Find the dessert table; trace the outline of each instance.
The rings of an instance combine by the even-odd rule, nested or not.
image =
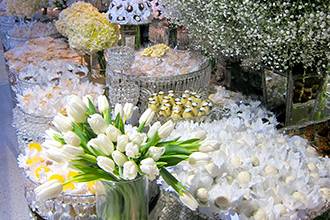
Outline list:
[[[0,176],[2,177],[0,180],[0,213],[1,219],[12,220],[25,219],[29,219],[29,210],[24,198],[23,177],[17,165],[16,159],[18,154],[17,140],[14,128],[11,126],[12,120],[12,110],[13,104],[11,96],[11,92],[7,76],[8,76],[3,55],[3,51],[1,48],[0,55],[0,124],[2,128],[2,132],[0,132]]]

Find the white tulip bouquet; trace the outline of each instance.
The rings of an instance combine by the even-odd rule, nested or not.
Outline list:
[[[106,181],[118,182],[125,181],[130,181],[142,176],[146,176],[149,180],[153,180],[160,175],[164,179],[166,183],[174,188],[179,195],[180,200],[190,208],[194,210],[198,207],[198,203],[185,187],[172,175],[167,171],[165,167],[173,166],[184,160],[188,159],[190,155],[199,150],[201,143],[200,139],[180,140],[180,138],[170,139],[170,135],[174,129],[175,125],[171,120],[162,125],[159,121],[151,125],[155,114],[151,109],[147,109],[142,115],[139,120],[139,125],[135,127],[126,123],[131,117],[135,108],[132,104],[126,103],[125,105],[117,104],[112,112],[110,108],[106,96],[99,96],[97,99],[97,109],[91,98],[87,96],[82,99],[77,96],[73,96],[69,98],[66,108],[66,115],[60,114],[54,117],[53,124],[56,129],[46,130],[46,139],[43,146],[46,151],[46,156],[54,163],[66,163],[80,174],[62,182],[55,180],[50,180],[35,189],[36,199],[42,201],[56,197],[62,192],[63,186],[73,182]]]

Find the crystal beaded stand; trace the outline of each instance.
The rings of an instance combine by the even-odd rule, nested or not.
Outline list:
[[[112,69],[107,64],[107,84],[109,87],[109,95],[111,104],[118,103],[130,102],[134,104],[138,104],[142,112],[146,107],[146,101],[151,94],[155,92],[173,90],[177,92],[182,92],[186,90],[194,91],[200,94],[207,93],[210,78],[211,74],[211,68],[207,59],[202,64],[199,70],[187,74],[170,76],[160,77],[152,77],[144,76],[128,75],[124,73],[120,73],[110,70]]]
[[[43,139],[42,135],[46,129],[47,130],[50,126],[50,123],[52,119],[52,118],[47,117],[43,117],[30,114],[27,113],[21,110],[18,106],[13,109],[13,127],[17,129],[16,130],[19,147],[23,146],[28,143],[32,141],[40,141]]]
[[[135,56],[135,52],[132,48],[124,46],[120,46],[116,47],[110,48],[104,51],[105,58],[109,67],[111,67],[111,70],[116,72],[120,72],[126,70],[130,68],[134,60]]]

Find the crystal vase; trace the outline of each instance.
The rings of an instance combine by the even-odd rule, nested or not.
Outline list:
[[[103,220],[148,220],[148,180],[144,177],[140,177],[136,179],[131,181],[122,181],[118,182],[106,181],[99,182],[97,189],[96,196],[96,210],[98,219]]]

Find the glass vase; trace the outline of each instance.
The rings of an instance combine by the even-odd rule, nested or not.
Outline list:
[[[148,180],[144,177],[139,177],[131,181],[119,181],[121,182],[105,181],[100,182],[97,188],[96,197],[96,210],[98,219],[103,220],[148,220]]]

